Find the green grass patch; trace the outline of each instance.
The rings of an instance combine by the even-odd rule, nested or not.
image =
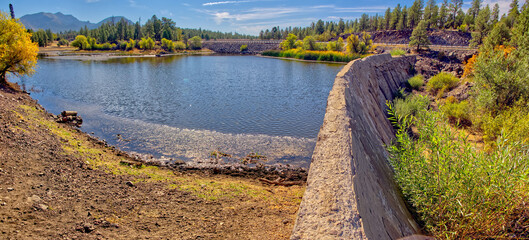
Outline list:
[[[408,84],[412,89],[419,90],[424,84],[424,76],[420,74],[418,74],[408,80]]]
[[[363,55],[355,54],[346,54],[341,52],[331,51],[311,51],[299,49],[291,49],[289,50],[280,51],[276,50],[272,50],[266,51],[261,54],[264,56],[269,56],[276,57],[291,58],[305,60],[319,61],[338,62],[349,62],[356,59],[364,57]]]
[[[394,56],[398,56],[405,55],[406,53],[406,51],[402,49],[398,48],[394,49],[393,48],[390,52],[391,55]]]
[[[458,126],[468,126],[472,125],[469,108],[470,108],[470,102],[465,100],[460,102],[448,101],[443,105],[440,108],[441,110],[448,119],[451,124]]]
[[[443,72],[440,73],[430,78],[427,84],[427,89],[430,93],[434,94],[438,93],[438,96],[442,95],[443,93],[452,89],[458,86],[459,82],[459,79],[453,75],[449,73]]]
[[[37,125],[48,130],[50,134],[60,139],[62,143],[63,155],[67,157],[77,157],[89,164],[92,168],[102,170],[110,174],[131,176],[134,183],[146,182],[147,183],[166,183],[168,188],[173,188],[189,192],[195,196],[208,200],[214,200],[226,198],[238,198],[242,197],[247,200],[258,201],[266,201],[270,208],[294,207],[299,204],[305,188],[303,186],[281,187],[273,187],[274,190],[282,190],[282,194],[273,194],[268,187],[247,179],[239,179],[231,177],[206,177],[192,174],[186,175],[181,175],[169,169],[161,168],[154,166],[135,166],[126,164],[122,164],[122,160],[128,160],[124,157],[116,155],[111,147],[101,147],[90,142],[86,136],[69,127],[63,126],[44,116],[42,111],[30,106],[22,105],[14,111],[17,116],[32,125]]]

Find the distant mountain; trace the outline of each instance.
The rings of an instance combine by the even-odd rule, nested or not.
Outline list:
[[[129,23],[131,25],[135,23],[132,21],[122,16],[113,16],[105,19],[96,24],[96,27],[98,27],[102,25],[103,23],[112,22],[116,23],[120,21],[123,19]]]
[[[113,21],[116,23],[123,19],[132,24],[133,22],[122,16],[109,17],[103,20],[98,23],[92,23],[88,21],[81,21],[75,17],[71,15],[65,15],[60,12],[54,13],[48,13],[40,12],[42,13],[31,14],[25,15],[19,19],[24,24],[26,28],[35,30],[42,29],[50,29],[54,32],[58,32],[72,30],[78,30],[86,26],[90,29],[96,28],[100,26],[104,23]]]

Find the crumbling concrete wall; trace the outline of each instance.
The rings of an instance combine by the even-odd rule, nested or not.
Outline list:
[[[209,49],[217,53],[224,54],[259,54],[266,50],[270,50],[279,49],[280,41],[276,41],[272,40],[268,41],[252,40],[254,41],[226,40],[220,40],[216,41],[204,41],[201,47]],[[247,45],[247,50],[243,52],[239,51],[242,45]]]
[[[391,143],[394,136],[393,128],[386,117],[385,102],[393,98],[393,93],[413,74],[414,56],[397,57],[393,58],[388,54],[368,56],[367,58],[352,61],[338,73],[328,99],[326,112],[313,155],[307,183],[307,188],[302,201],[291,239],[396,239],[418,233],[419,229],[407,209],[393,178],[393,173],[388,162],[388,154],[384,146]]]

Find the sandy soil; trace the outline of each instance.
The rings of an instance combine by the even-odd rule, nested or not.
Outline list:
[[[270,186],[253,179],[185,172],[141,165],[137,166],[126,164],[130,159],[119,151],[67,125],[55,123],[49,114],[27,94],[0,87],[0,239],[287,239],[290,235],[295,219],[295,215],[304,190],[304,186]]]

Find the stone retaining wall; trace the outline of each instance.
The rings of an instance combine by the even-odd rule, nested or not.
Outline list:
[[[307,188],[302,201],[291,239],[396,239],[418,233],[419,229],[407,209],[393,178],[393,173],[388,162],[388,154],[383,145],[389,144],[394,137],[393,129],[386,117],[386,100],[391,100],[401,84],[413,75],[413,66],[416,60],[414,56],[409,56],[392,58],[388,53],[369,57],[351,62],[338,73],[328,99],[326,112],[313,155],[307,183]]]
[[[201,47],[209,49],[217,53],[226,54],[259,54],[267,50],[279,49],[279,41],[254,41],[204,41]],[[242,45],[247,45],[248,49],[244,52],[241,52],[240,49]]]

